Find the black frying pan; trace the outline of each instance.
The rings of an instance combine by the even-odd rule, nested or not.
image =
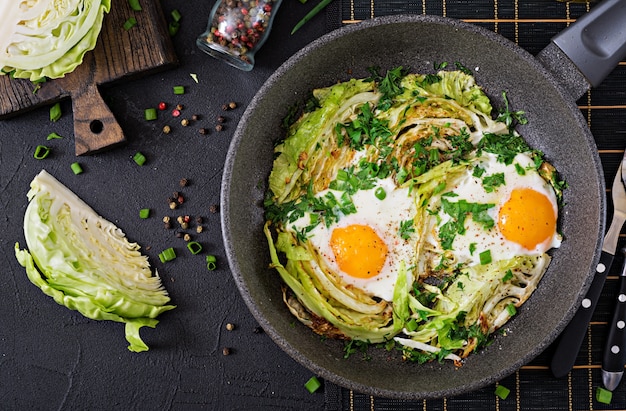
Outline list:
[[[626,53],[626,1],[610,0],[594,7],[594,11],[605,11],[601,17],[591,16],[578,35],[569,30],[555,41],[568,51],[576,43],[576,53],[569,59],[556,44],[551,44],[536,58],[495,33],[460,21],[435,16],[398,16],[378,18],[342,28],[315,41],[292,57],[271,76],[251,102],[237,129],[226,161],[222,189],[222,227],[226,249],[234,278],[246,303],[263,328],[287,353],[321,377],[357,391],[383,396],[410,399],[449,396],[480,388],[505,377],[543,351],[558,335],[572,317],[590,284],[598,261],[605,222],[605,194],[604,179],[594,140],[575,102],[590,86],[598,84]],[[497,336],[494,344],[468,358],[463,366],[457,369],[451,363],[418,365],[388,359],[386,352],[375,352],[371,361],[365,361],[358,355],[343,359],[342,342],[325,341],[294,319],[282,302],[280,276],[269,267],[268,248],[262,232],[264,219],[261,204],[273,158],[273,142],[283,135],[279,124],[291,105],[303,100],[310,90],[353,77],[368,77],[367,67],[375,66],[387,69],[401,65],[422,73],[433,72],[433,62],[460,62],[471,69],[496,106],[502,105],[501,92],[506,91],[513,109],[526,111],[529,122],[518,129],[532,146],[543,151],[569,185],[560,222],[565,241],[553,255],[553,260],[538,289],[506,326],[507,336]],[[604,36],[619,36],[620,42],[610,45],[603,40]],[[581,73],[571,61],[580,61]]]

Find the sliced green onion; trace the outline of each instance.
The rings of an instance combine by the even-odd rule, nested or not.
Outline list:
[[[507,311],[510,316],[514,316],[517,312],[516,306],[513,304],[511,303],[507,305],[506,308]]]
[[[310,12],[295,25],[291,32],[291,34],[293,34],[298,30],[307,22],[310,20],[323,9],[330,4],[333,0],[323,0],[319,3],[313,8]]]
[[[513,274],[511,269],[508,269],[502,279],[502,282],[506,282],[513,278]]]
[[[135,26],[137,25],[137,21],[134,17],[130,17],[124,22],[123,27],[125,30],[129,30]]]
[[[383,187],[378,187],[375,191],[374,193],[377,199],[381,200],[385,199],[386,195],[386,192]]]
[[[321,382],[319,380],[316,376],[312,376],[305,384],[305,387],[308,391],[309,393],[313,393],[318,390],[321,386]]]
[[[142,219],[146,219],[149,217],[150,213],[150,209],[148,208],[143,208],[145,209],[140,209],[139,214],[140,218]]]
[[[61,117],[62,113],[60,105],[60,103],[55,103],[50,109],[49,116],[51,121],[55,122],[58,121]]]
[[[187,247],[192,254],[198,254],[202,249],[202,245],[198,242],[194,241],[190,241],[192,242],[187,243]]]
[[[500,399],[505,400],[508,396],[510,393],[510,389],[507,388],[501,385],[498,385],[495,390],[494,394],[500,398]]]
[[[180,23],[176,22],[170,22],[168,25],[168,31],[170,36],[172,37],[178,33],[180,27]]]
[[[159,254],[159,258],[161,262],[165,263],[173,260],[176,258],[176,254],[174,249],[170,247],[170,248],[164,250]]]
[[[149,108],[145,110],[144,115],[145,120],[149,121],[156,120],[157,118],[157,110],[154,108]]]
[[[34,155],[33,155],[35,159],[41,160],[46,158],[50,153],[50,148],[42,145],[38,145],[35,150]]]
[[[185,94],[185,87],[183,86],[174,86],[173,89],[174,94],[176,95],[180,95]]]
[[[83,171],[83,170],[81,166],[78,162],[75,162],[70,165],[71,169],[75,175],[81,174]]]
[[[181,14],[177,9],[173,9],[171,13],[172,18],[175,22],[179,22],[181,19]]]
[[[215,270],[216,268],[216,262],[217,260],[215,256],[213,255],[207,255],[206,257],[207,269],[211,271]]]
[[[480,263],[481,265],[485,265],[490,263],[492,262],[492,258],[490,250],[485,250],[479,254]]]
[[[128,2],[132,10],[137,11],[141,11],[142,9],[141,4],[140,6],[139,0],[128,0]]]
[[[51,132],[47,137],[47,140],[58,139],[62,139],[63,137],[55,132]]]
[[[137,152],[133,157],[134,162],[140,166],[142,166],[144,165],[146,161],[146,157],[140,152]]]
[[[612,392],[608,390],[601,387],[598,387],[596,391],[596,400],[601,403],[606,404],[610,404],[612,400]]]

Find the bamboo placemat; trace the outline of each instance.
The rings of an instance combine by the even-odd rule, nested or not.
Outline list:
[[[432,400],[406,401],[374,397],[343,388],[327,382],[325,386],[327,409],[340,410],[420,410],[424,411],[551,410],[626,410],[626,380],[614,391],[611,405],[599,403],[595,398],[596,389],[602,385],[600,368],[607,326],[610,319],[623,257],[618,253],[608,277],[599,303],[573,369],[565,378],[557,379],[552,376],[549,366],[554,347],[549,348],[534,360],[500,382],[512,391],[506,400],[499,399],[494,393],[496,384],[474,392],[455,397]],[[461,19],[494,31],[513,41],[534,55],[548,45],[551,38],[593,7],[594,3],[568,3],[551,0],[336,0],[327,13],[329,28],[337,27],[380,16],[396,14],[431,14]],[[590,91],[577,102],[595,138],[609,188],[623,154],[626,143],[626,62],[622,62],[600,86]],[[607,220],[611,221],[612,209],[609,190],[609,195]],[[621,234],[619,247],[626,245],[625,234]]]

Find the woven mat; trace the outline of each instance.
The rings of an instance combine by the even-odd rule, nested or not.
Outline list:
[[[327,382],[325,386],[327,410],[412,410],[433,411],[438,410],[463,411],[510,410],[626,410],[626,381],[613,392],[613,400],[609,406],[595,401],[596,388],[602,386],[600,369],[604,342],[623,258],[618,255],[606,281],[603,293],[578,356],[574,369],[565,378],[557,379],[552,376],[549,366],[554,347],[549,348],[537,358],[498,383],[510,389],[512,394],[504,401],[494,395],[495,385],[457,397],[433,400],[405,401],[374,397],[343,388]],[[494,31],[515,42],[532,54],[536,54],[546,46],[552,37],[588,11],[595,3],[566,3],[553,0],[337,0],[327,9],[327,20],[329,29],[375,17],[394,14],[430,14],[458,18]],[[578,104],[596,140],[609,188],[623,154],[626,141],[626,62],[622,62],[601,85],[579,99]],[[610,221],[612,206],[609,200],[607,217]],[[623,233],[618,247],[626,245]]]

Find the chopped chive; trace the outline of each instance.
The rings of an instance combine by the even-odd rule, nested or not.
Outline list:
[[[141,4],[140,6],[139,0],[128,0],[128,2],[132,10],[137,11],[141,11],[142,9]]]
[[[480,263],[481,265],[485,265],[490,263],[492,262],[492,258],[490,250],[485,250],[479,254]]]
[[[81,166],[78,162],[75,162],[70,165],[71,169],[75,175],[81,174],[83,171],[83,170]]]
[[[168,25],[168,31],[170,36],[172,37],[178,33],[180,26],[180,24],[181,23],[173,21],[175,22],[170,22]]]
[[[35,150],[34,155],[33,155],[35,159],[41,160],[46,158],[50,153],[50,148],[42,145],[38,145]]]
[[[494,394],[500,398],[500,399],[505,400],[508,396],[510,393],[510,389],[507,388],[501,385],[498,385],[495,390]]]
[[[202,245],[199,243],[195,241],[190,241],[192,242],[187,243],[187,247],[192,254],[198,254],[202,249]]]
[[[305,387],[308,391],[311,394],[318,390],[321,386],[321,382],[319,380],[316,376],[312,376],[305,384]]]
[[[608,390],[601,387],[598,387],[596,391],[596,400],[601,403],[606,404],[610,404],[612,400],[612,392]]]
[[[506,282],[513,278],[513,274],[511,269],[508,269],[502,279],[502,282]]]
[[[174,94],[176,95],[180,95],[185,94],[185,87],[183,86],[174,86],[173,89]]]
[[[176,254],[174,249],[170,247],[170,248],[164,250],[159,254],[159,258],[161,262],[165,263],[173,260],[176,258]]]
[[[150,209],[148,208],[143,208],[145,209],[140,209],[139,214],[140,218],[142,219],[146,219],[149,217],[150,213]]]
[[[511,303],[507,305],[506,308],[507,311],[510,316],[514,316],[517,312],[517,310],[514,304]]]
[[[55,132],[51,132],[47,137],[47,140],[58,139],[62,139],[63,137]]]
[[[134,162],[140,166],[142,166],[144,165],[146,161],[146,157],[140,152],[137,152],[133,157]]]
[[[177,9],[173,9],[171,13],[172,18],[175,22],[179,22],[181,19],[181,14]]]
[[[137,21],[134,17],[130,17],[124,22],[123,27],[125,30],[129,30],[135,26],[137,25]]]
[[[61,117],[62,113],[60,105],[60,103],[55,103],[50,109],[49,116],[51,121],[55,122],[58,121]]]
[[[157,118],[157,110],[154,108],[149,108],[145,110],[144,115],[145,120],[149,121],[156,120]]]
[[[322,0],[304,17],[295,25],[291,32],[292,35],[304,25],[304,24],[310,20],[323,9],[330,4],[334,0]]]
[[[214,255],[207,255],[206,257],[207,269],[210,271],[212,271],[216,269],[216,263],[217,259],[216,258]]]

